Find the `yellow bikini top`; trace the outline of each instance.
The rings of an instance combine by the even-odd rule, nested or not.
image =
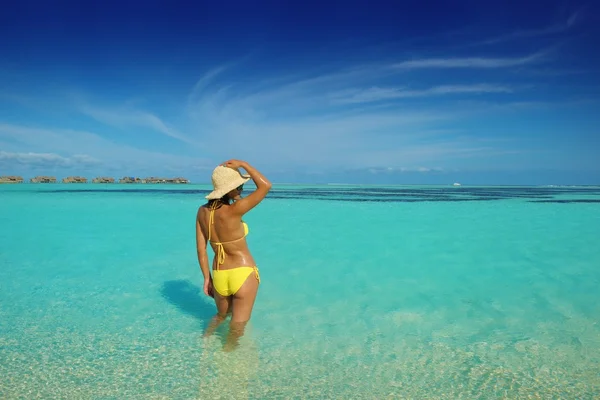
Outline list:
[[[210,240],[211,236],[211,227],[214,223],[214,213],[215,209],[211,209],[210,214],[208,230],[208,240],[212,243],[217,246],[217,260],[218,264],[223,264],[225,259],[225,252],[223,246],[223,244],[231,243],[236,242],[243,239],[248,235],[249,231],[248,225],[242,221],[244,229],[244,236],[240,237],[240,238],[229,241],[223,242],[214,242]]]

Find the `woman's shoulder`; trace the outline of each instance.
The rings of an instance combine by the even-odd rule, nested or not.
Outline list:
[[[209,211],[208,207],[208,203],[207,203],[199,206],[197,210],[197,217],[198,217],[205,213]]]

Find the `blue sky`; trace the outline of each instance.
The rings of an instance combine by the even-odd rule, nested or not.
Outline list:
[[[120,2],[14,2],[3,5],[0,22],[0,175],[16,174],[28,177],[38,174],[100,176],[185,176],[198,183],[209,182],[213,166],[229,158],[243,158],[266,173],[274,182],[431,183],[516,184],[600,184],[600,7],[592,1],[456,1],[331,2],[327,3],[241,2]]]

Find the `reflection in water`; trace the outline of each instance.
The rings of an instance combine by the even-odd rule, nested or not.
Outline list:
[[[257,343],[252,339],[248,328],[245,335],[239,341],[239,346],[233,351],[227,352],[222,349],[225,338],[220,329],[214,335],[207,337],[202,337],[201,342],[202,352],[200,365],[199,390],[198,399],[250,399],[250,382],[257,376],[259,364]]]
[[[243,336],[236,341],[235,349],[230,346],[230,330],[229,317],[213,328],[211,330],[209,321],[213,319],[216,309],[203,298],[201,289],[187,280],[166,281],[161,288],[161,295],[181,311],[196,318],[209,325],[199,340],[198,346],[201,350],[201,357],[199,369],[199,399],[248,399],[250,382],[256,374],[258,369],[258,354],[256,342],[252,339],[251,322],[246,325]]]

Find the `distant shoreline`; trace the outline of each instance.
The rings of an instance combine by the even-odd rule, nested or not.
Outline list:
[[[53,184],[57,183],[72,184],[83,184],[87,183],[100,184],[188,184],[191,182],[187,179],[182,177],[167,178],[153,177],[142,178],[136,177],[122,177],[117,180],[112,177],[98,177],[88,180],[88,178],[80,176],[68,176],[63,178],[59,181],[55,176],[36,176],[29,179],[28,183],[39,184]],[[25,179],[20,176],[0,176],[0,184],[21,184],[26,183]]]

